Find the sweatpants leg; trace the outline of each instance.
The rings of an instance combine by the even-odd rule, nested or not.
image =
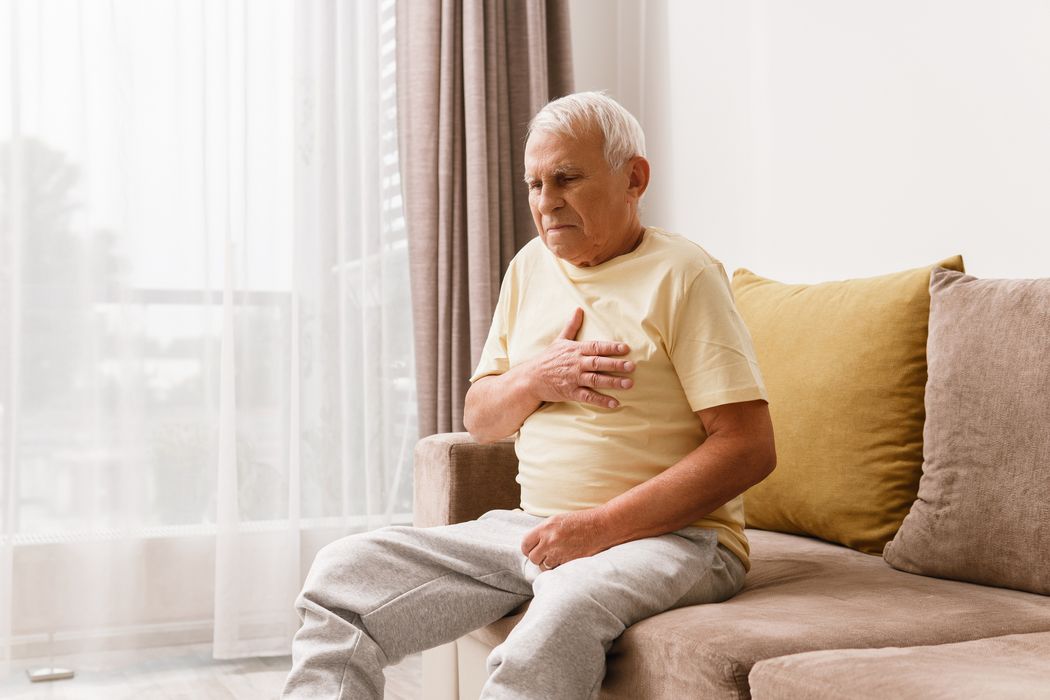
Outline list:
[[[344,538],[325,546],[316,557],[296,605],[303,624],[292,641],[293,666],[284,688],[284,698],[382,699],[384,680],[382,669],[409,654],[446,643],[502,617],[532,596],[531,581],[537,572],[520,551],[521,538],[541,520],[518,511],[492,511],[476,521],[435,528],[390,527]]]
[[[589,699],[597,696],[605,671],[605,655],[616,638],[631,624],[673,607],[727,600],[743,586],[744,566],[730,552],[718,546],[715,530],[690,527],[669,534],[625,543],[590,557],[574,560],[537,576],[533,584],[534,599],[525,615],[503,643],[492,651],[487,662],[490,674],[481,698],[502,700],[535,699]]]

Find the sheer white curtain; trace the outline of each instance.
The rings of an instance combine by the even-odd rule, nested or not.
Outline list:
[[[411,455],[416,429],[407,259],[396,153],[393,2],[265,0],[0,0],[0,642],[4,661],[105,649],[213,641],[216,658],[287,654],[298,620],[291,605],[317,548],[355,530],[410,520]]]

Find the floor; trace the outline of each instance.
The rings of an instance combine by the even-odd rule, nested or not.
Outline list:
[[[7,677],[0,677],[0,698],[7,700],[189,700],[261,700],[278,698],[291,663],[291,656],[221,661],[210,659],[210,645],[193,645],[131,652],[110,652],[78,657],[73,665],[76,674],[73,679],[31,683],[25,670],[49,666],[49,658],[13,661]],[[388,669],[386,700],[417,700],[420,696],[420,656],[415,655]],[[59,667],[72,665],[66,660],[55,658],[54,665]]]

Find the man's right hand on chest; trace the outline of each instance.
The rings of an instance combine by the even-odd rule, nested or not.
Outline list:
[[[629,373],[634,371],[635,363],[621,358],[631,351],[627,344],[622,342],[592,340],[580,342],[575,339],[583,323],[584,311],[578,307],[566,326],[553,343],[549,345],[541,355],[526,363],[530,381],[530,390],[536,399],[543,402],[576,401],[609,408],[617,408],[619,404],[616,400],[595,390],[604,388],[629,389],[634,385],[631,378],[617,376],[612,373]]]
[[[575,401],[613,409],[620,405],[615,399],[597,390],[605,388],[630,389],[634,380],[613,373],[632,373],[636,363],[621,358],[631,352],[628,344],[615,341],[593,340],[575,341],[583,322],[583,310],[578,308],[561,333],[539,356],[515,366],[503,374],[486,376],[475,381],[467,393],[463,418],[465,427],[478,442],[492,442],[517,432],[526,418],[544,402]]]

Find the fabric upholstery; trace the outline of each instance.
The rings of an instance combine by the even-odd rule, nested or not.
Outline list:
[[[890,568],[882,559],[814,539],[778,533],[750,530],[752,567],[742,592],[724,603],[678,609],[652,617],[629,628],[611,648],[602,698],[748,698],[748,673],[757,661],[813,650],[942,644],[1016,633],[1050,631],[1050,601],[1041,595],[907,574]],[[514,618],[506,618],[471,634],[491,647],[501,642],[513,626]]]
[[[917,700],[968,698],[995,698],[999,700],[1026,700],[1050,697],[1050,632],[999,637],[945,645],[864,650],[819,651],[762,661],[754,666],[749,677],[753,697],[763,700],[883,700],[887,698],[907,698]]]
[[[1050,387],[1050,280],[982,280],[950,270],[935,270],[931,278],[931,304],[923,470],[918,498],[893,541],[886,547],[885,558],[892,566],[911,572],[1050,594],[1050,402],[1047,398]]]
[[[481,352],[496,303],[501,277],[514,254],[535,235],[523,180],[524,132],[529,119],[550,99],[572,92],[572,69],[567,0],[414,0],[397,3],[397,84],[400,167],[409,249],[420,436],[462,429],[462,412],[467,380]]]
[[[779,283],[740,269],[734,274],[733,289],[739,309],[750,329],[769,396],[779,464],[771,476],[745,493],[745,513],[749,527],[811,535],[869,553],[880,553],[899,527],[915,497],[921,470],[930,268],[920,268],[883,276],[810,285]],[[942,261],[941,266],[962,270],[961,256]]]
[[[418,441],[415,452],[414,477],[414,524],[423,527],[458,523],[477,518],[489,510],[518,508],[519,503],[519,487],[515,480],[517,472],[517,461],[512,440],[505,440],[485,445],[478,444],[466,433],[445,433],[431,436]]]

